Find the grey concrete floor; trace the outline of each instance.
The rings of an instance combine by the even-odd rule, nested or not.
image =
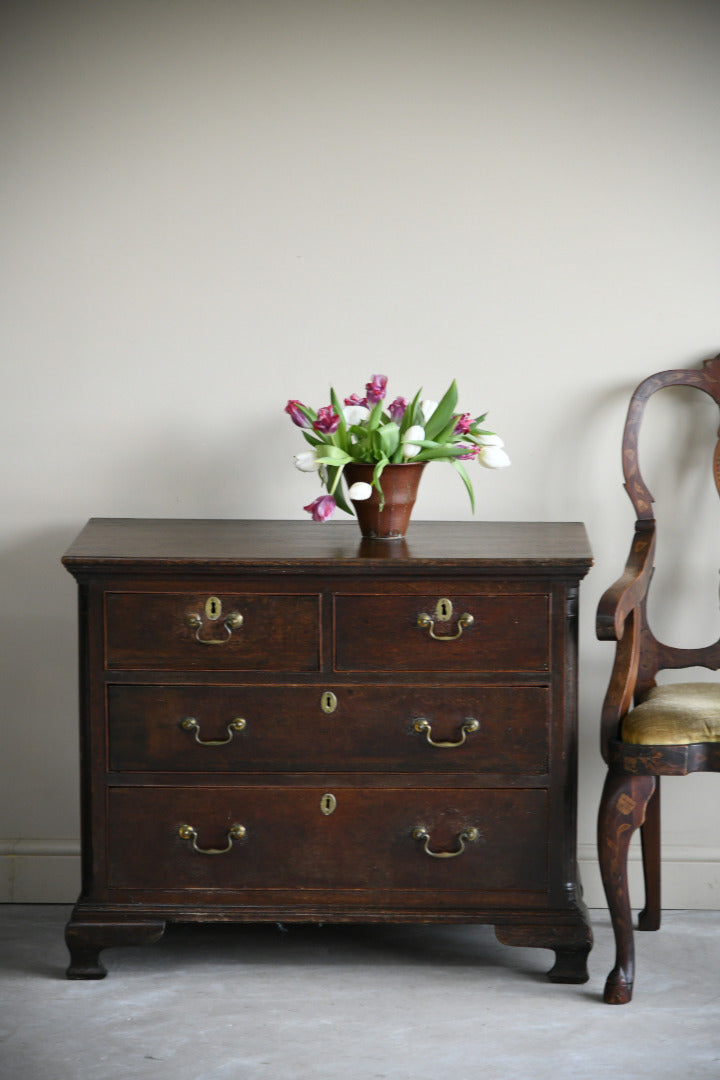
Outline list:
[[[61,906],[0,905],[0,1079],[7,1080],[424,1080],[601,1080],[605,1077],[662,1080],[720,1079],[720,912],[665,912],[661,931],[636,935],[639,965],[634,1002],[614,1008],[601,1003],[603,983],[614,956],[608,914],[592,912],[596,943],[590,958],[591,980],[584,986],[552,985],[543,977],[554,959],[549,951],[500,946],[491,927],[321,927],[175,926],[155,946],[110,950],[103,954],[110,974],[101,982],[65,981],[66,955],[62,935],[69,908]]]

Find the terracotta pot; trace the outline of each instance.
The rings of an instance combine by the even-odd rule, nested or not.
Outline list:
[[[374,487],[370,499],[353,502],[363,537],[372,539],[395,540],[405,536],[416,497],[420,479],[426,463],[407,463],[386,466],[379,481],[384,495],[384,508],[380,510],[381,496]],[[348,487],[357,482],[372,484],[374,466],[369,464],[346,465],[343,474]]]

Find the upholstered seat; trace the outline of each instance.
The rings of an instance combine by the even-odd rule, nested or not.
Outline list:
[[[685,745],[704,742],[720,742],[720,683],[699,682],[664,685],[651,688],[642,702],[624,717],[621,728],[621,738],[623,742],[638,745]]]

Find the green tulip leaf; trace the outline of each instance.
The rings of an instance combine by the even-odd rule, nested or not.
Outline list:
[[[433,439],[445,428],[449,421],[456,411],[457,401],[458,395],[456,381],[454,379],[450,386],[436,408],[429,420],[425,425],[425,431],[427,439]]]
[[[452,465],[460,475],[464,483],[468,493],[473,514],[475,513],[475,504],[473,486],[469,476],[462,462],[456,460],[451,462]]]
[[[318,463],[327,465],[341,466],[353,461],[352,457],[344,450],[340,447],[330,444],[325,444],[322,449],[316,450],[316,459]]]

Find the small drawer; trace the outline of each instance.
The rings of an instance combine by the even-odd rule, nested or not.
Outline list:
[[[489,686],[379,685],[370,687],[329,683],[323,686],[273,685],[110,685],[107,689],[109,747],[108,764],[111,771],[157,772],[290,771],[334,772],[391,770],[395,772],[451,771],[537,775],[547,772],[550,723],[550,692],[547,686]]]
[[[334,662],[336,671],[394,670],[427,671],[503,672],[508,671],[543,672],[548,670],[550,653],[550,596],[543,593],[508,594],[478,593],[456,594],[449,589],[444,595],[402,594],[350,595],[336,594],[334,598]]]
[[[171,592],[108,592],[105,597],[106,643],[106,665],[108,669],[145,670],[239,670],[316,671],[320,664],[320,599],[319,595],[269,594],[211,594]]]
[[[151,890],[206,889],[239,891],[256,888],[286,890],[401,890],[540,891],[547,887],[547,793],[539,788],[513,790],[334,788],[112,788],[108,794],[109,886],[118,889]]]

